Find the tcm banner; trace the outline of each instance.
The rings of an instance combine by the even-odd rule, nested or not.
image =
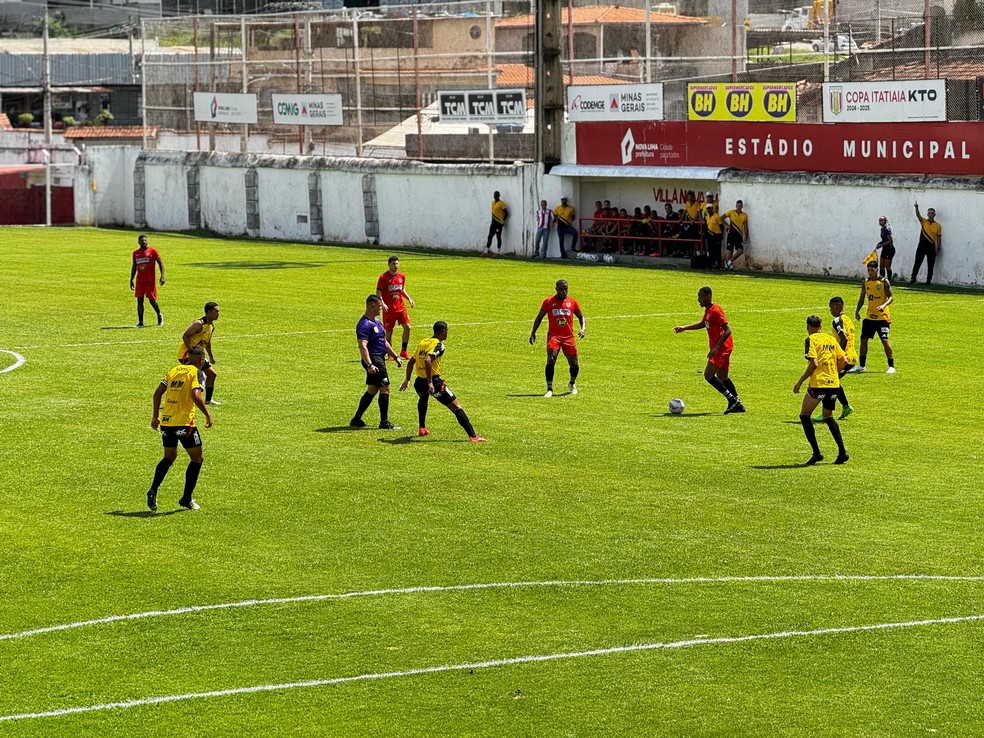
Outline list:
[[[947,123],[891,123],[874,125],[850,123],[839,125],[663,121],[628,123],[577,123],[576,128],[577,164],[635,166],[701,166],[768,171],[793,171],[877,174],[980,175],[984,170],[984,124],[975,122]]]
[[[582,86],[572,85],[567,88],[567,102],[568,120],[573,122],[586,121],[609,121],[662,120],[664,116],[663,84],[634,84],[632,85],[602,85]]]
[[[946,121],[946,80],[918,80],[912,81],[859,82],[855,83],[823,83],[823,120],[828,123],[849,122],[909,122]]]
[[[325,126],[343,126],[342,96],[338,94],[310,94],[306,95],[286,94],[272,94],[272,100],[274,123],[280,125]]]
[[[796,120],[796,83],[752,83],[746,84],[732,83],[708,84],[690,83],[688,87],[688,119],[693,120],[725,121],[792,122]]]
[[[494,124],[499,123],[526,123],[526,98],[524,88],[511,90],[477,90],[457,92],[438,92],[439,110],[439,123],[465,123],[469,122]]]
[[[253,124],[257,123],[257,98],[255,94],[201,92],[194,92],[194,100],[195,120],[199,122]]]

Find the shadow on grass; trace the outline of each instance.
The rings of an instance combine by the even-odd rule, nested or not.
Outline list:
[[[314,432],[321,433],[332,433],[345,432],[349,431],[353,432],[371,430],[374,429],[368,426],[364,427],[355,427],[348,425],[343,426],[327,427],[313,430]]]
[[[205,262],[189,263],[188,266],[205,268],[220,269],[272,270],[279,269],[319,268],[331,262],[306,262],[276,261],[272,260],[270,261],[241,261],[219,262]]]
[[[753,469],[766,470],[798,469],[811,466],[810,464],[802,463],[798,463],[794,464],[761,465],[752,465],[749,467]]]
[[[543,393],[529,393],[525,394],[507,394],[504,396],[511,398],[544,398]],[[554,392],[553,397],[564,397],[572,395],[570,391],[565,392],[558,391]]]
[[[176,514],[188,511],[183,508],[161,512],[153,512],[149,510],[143,510],[128,512],[121,510],[109,511],[104,514],[118,517],[137,518],[150,518]]]
[[[667,417],[665,418],[673,417],[694,418],[712,416],[721,415],[721,413],[710,412],[696,413],[683,413],[677,414],[666,412],[667,413],[657,414],[653,417]]]
[[[104,326],[100,328],[103,330],[126,330],[137,329],[136,325],[124,325],[122,326]]]
[[[405,445],[417,442],[418,436],[404,436],[396,438],[379,438],[378,441],[389,445]],[[419,442],[430,444],[440,443],[449,444],[453,444],[468,443],[467,439],[448,439],[440,440],[428,438],[426,441]]]

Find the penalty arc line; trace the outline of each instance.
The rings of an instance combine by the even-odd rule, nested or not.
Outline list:
[[[310,335],[347,334],[352,332],[352,328],[331,328],[294,331],[247,334],[224,334],[220,337],[224,340],[260,339]],[[163,339],[146,339],[144,340],[95,342],[18,346],[22,350],[62,349],[71,348],[85,348],[105,346],[122,346],[160,343]],[[694,316],[695,311],[675,312],[590,316],[592,320],[628,320],[644,318],[665,318]],[[812,311],[822,310],[827,306],[805,306],[764,309],[743,310],[740,314],[761,314]],[[518,319],[514,320],[484,321],[456,323],[455,327],[484,327],[519,324],[531,324],[531,319]],[[958,301],[933,301],[907,302],[905,306],[920,305],[938,305],[948,302],[959,302]]]
[[[26,358],[23,356],[11,350],[0,349],[0,353],[8,354],[15,358],[15,363],[0,370],[0,374],[9,372],[14,370],[26,363]]]
[[[642,644],[552,654],[523,656],[453,665],[444,665],[396,671],[373,673],[326,679],[263,685],[145,698],[116,702],[66,708],[41,712],[0,715],[0,722],[65,716],[74,714],[121,709],[199,699],[306,688],[313,688],[353,682],[376,680],[467,670],[634,652],[677,649],[703,645],[730,644],[798,637],[817,636],[953,624],[984,620],[984,615],[975,615],[853,626],[834,627],[811,630],[798,630],[752,635],[692,639],[679,641]]]
[[[99,618],[38,628],[0,635],[0,642],[99,625],[145,619],[260,606],[315,602],[393,595],[545,587],[593,587],[606,586],[707,584],[814,582],[934,581],[955,582],[984,582],[984,576],[932,575],[926,574],[899,574],[895,575],[778,575],[715,577],[616,579],[598,580],[566,580],[478,583],[454,585],[438,585],[353,591],[341,593],[306,595],[291,597],[246,600],[234,602],[189,606],[167,610],[158,610]]]

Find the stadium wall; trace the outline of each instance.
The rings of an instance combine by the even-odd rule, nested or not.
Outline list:
[[[134,171],[141,149],[130,146],[98,146],[87,149],[82,165],[76,166],[74,187],[76,222],[81,225],[94,226],[119,225],[132,225],[134,221]]]

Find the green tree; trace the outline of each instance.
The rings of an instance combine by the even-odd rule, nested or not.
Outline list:
[[[954,4],[953,13],[953,18],[956,24],[960,26],[976,28],[984,28],[984,8],[978,0],[956,0]]]

